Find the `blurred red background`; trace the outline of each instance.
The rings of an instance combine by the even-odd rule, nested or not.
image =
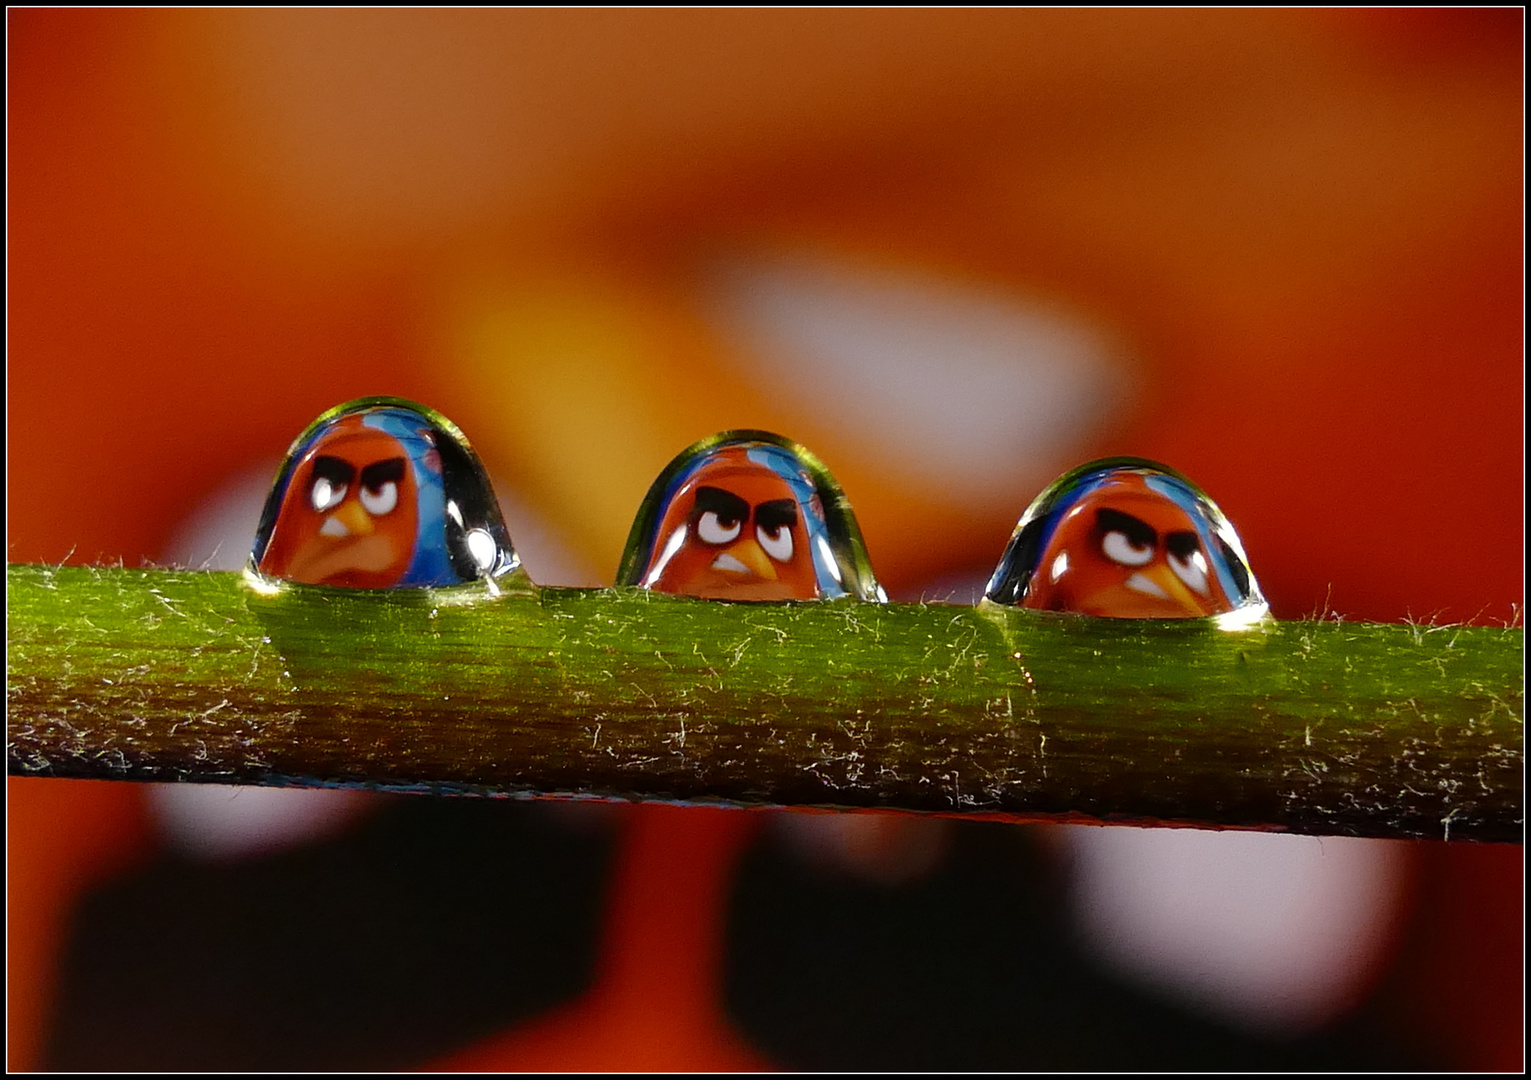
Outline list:
[[[827,459],[854,501],[878,572],[896,598],[992,565],[1020,509],[1052,474],[1094,455],[1129,452],[1166,461],[1200,481],[1238,525],[1276,615],[1506,622],[1523,603],[1523,16],[1521,11],[781,11],[9,11],[9,561],[157,560],[191,508],[239,472],[269,461],[323,408],[362,394],[397,393],[436,406],[468,432],[488,465],[603,583],[648,481],[680,447],[723,426],[775,427]],[[1102,409],[1048,454],[965,478],[911,477],[846,400],[750,374],[749,352],[716,309],[718,265],[745,273],[794,259],[1038,304],[1118,344]],[[1413,845],[1421,905],[1388,990],[1392,1016],[1423,1028],[1459,1068],[1520,1068],[1523,866],[1520,848]],[[689,874],[700,920],[743,826],[677,810],[652,814],[628,837],[609,944],[630,992],[465,1062],[533,1067],[726,1067],[765,1062],[707,1014],[655,1037],[635,949]],[[155,848],[135,791],[118,785],[9,780],[9,1063],[35,1066],[49,1012],[52,964],[72,896]],[[698,976],[674,995],[706,996],[705,957]]]

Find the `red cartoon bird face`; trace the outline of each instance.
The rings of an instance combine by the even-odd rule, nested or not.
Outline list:
[[[1182,618],[1221,614],[1238,606],[1226,596],[1194,522],[1184,509],[1167,497],[1146,487],[1141,476],[1125,475],[1084,496],[1062,516],[1038,561],[1022,607],[1122,618]]]
[[[660,591],[712,599],[772,600],[818,598],[817,579],[798,503],[789,484],[769,467],[749,460],[743,447],[721,450],[714,459],[699,469],[673,494],[656,534],[654,552],[641,584]]]
[[[417,522],[417,492],[406,450],[393,436],[362,424],[360,417],[345,417],[297,462],[271,537],[258,566],[263,573],[297,582],[358,588],[386,588],[398,584],[410,565],[415,550]]]

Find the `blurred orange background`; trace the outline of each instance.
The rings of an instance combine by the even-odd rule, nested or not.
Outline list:
[[[738,425],[779,430],[816,450],[853,499],[877,572],[897,600],[991,569],[1018,514],[1053,474],[1090,457],[1125,452],[1164,460],[1199,481],[1237,524],[1276,615],[1506,622],[1523,603],[1523,14],[1519,9],[1315,11],[95,11],[9,10],[9,561],[160,560],[189,510],[237,475],[270,463],[320,410],[363,393],[412,396],[456,420],[524,512],[555,536],[588,585],[608,583],[642,492],[674,452],[709,432]],[[1398,1023],[1419,1024],[1458,1068],[1521,1068],[1522,861],[1520,848],[1411,846],[1424,898],[1390,991]],[[9,780],[9,1064],[38,1065],[57,950],[72,896],[154,850],[131,786]],[[637,1005],[607,1002],[477,1065],[686,1068],[770,1063],[704,1017],[663,1045],[605,1020]],[[1058,400],[1079,415],[1041,439],[1050,413],[996,393],[937,401],[922,389],[976,370],[1008,390],[1005,360],[960,362],[962,311],[1036,320],[1084,351]],[[767,356],[806,323],[777,324],[761,296],[867,319],[885,293],[893,323],[929,309],[935,348],[846,372]],[[667,881],[715,881],[741,838],[673,809],[645,818],[622,857],[631,919],[661,918]],[[960,419],[1000,440],[991,458]]]

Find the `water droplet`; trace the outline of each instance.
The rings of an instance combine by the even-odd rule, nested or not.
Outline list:
[[[677,456],[658,476],[640,507],[623,556],[617,583],[712,599],[751,600],[815,599],[848,596],[883,603],[887,597],[875,580],[853,512],[835,479],[812,453],[790,440],[760,430],[728,431],[700,441]]]
[[[520,565],[484,468],[458,428],[433,410],[397,397],[368,397],[342,404],[321,415],[292,444],[267,499],[250,561],[251,568],[263,575],[305,583],[357,588],[452,585],[504,576]]]
[[[1063,475],[1040,494],[1024,512],[986,589],[986,599],[999,604],[1117,618],[1182,618],[1238,614],[1258,618],[1267,608],[1236,532],[1217,506],[1187,478],[1163,465],[1137,458],[1111,458],[1085,464]]]

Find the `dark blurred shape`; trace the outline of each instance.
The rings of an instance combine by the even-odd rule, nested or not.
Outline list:
[[[1003,824],[956,822],[949,855],[938,871],[902,886],[888,887],[862,878],[824,873],[767,838],[746,855],[733,895],[724,991],[729,1015],[745,1035],[787,1068],[806,1070],[1290,1070],[1432,1068],[1418,1053],[1375,1032],[1359,1030],[1285,1042],[1255,1037],[1209,1021],[1104,973],[1081,950],[1065,920],[1063,877],[1039,852],[1030,831]]]
[[[257,860],[219,864],[163,859],[88,895],[75,915],[44,1067],[59,1070],[315,1070],[401,1068],[428,1059],[582,994],[590,986],[614,838],[611,830],[572,829],[556,822],[554,809],[534,804],[413,798],[399,800],[346,837]]]
[[[1524,999],[1525,853],[1522,845],[1430,842],[1413,843],[1422,871],[1417,906],[1388,976],[1376,995],[1375,1007],[1399,1028],[1426,1033],[1456,1068],[1477,1071],[1525,1072],[1525,1032]]]

